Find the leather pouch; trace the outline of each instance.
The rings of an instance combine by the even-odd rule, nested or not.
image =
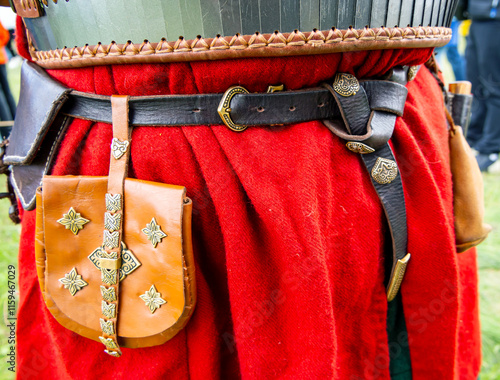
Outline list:
[[[426,64],[429,69],[436,79],[444,93],[447,104],[444,108],[446,117],[449,127],[449,141],[450,163],[453,185],[455,240],[457,253],[462,253],[484,241],[492,229],[490,225],[484,223],[484,192],[482,176],[476,159],[469,145],[466,140],[461,126],[467,127],[470,117],[472,98],[470,94],[471,84],[467,82],[456,82],[450,85],[450,92],[446,91],[442,82],[438,75],[440,71],[433,56]]]
[[[159,345],[170,339],[184,327],[193,312],[196,298],[191,232],[192,203],[184,187],[127,178],[130,135],[128,128],[128,97],[121,97],[114,112],[112,153],[109,177],[71,176],[45,176],[36,196],[36,229],[35,250],[37,271],[43,296],[49,310],[61,325],[83,336],[103,343],[106,347],[105,352],[116,357],[121,355],[120,346],[132,348]]]
[[[448,101],[449,109],[445,107],[445,111],[449,126],[449,138],[450,164],[453,182],[456,247],[458,253],[463,252],[481,243],[487,236],[491,230],[491,226],[483,223],[484,215],[484,200],[482,176],[475,157],[465,138],[463,130],[467,128],[470,118],[473,97],[470,93],[472,83],[464,81],[449,83],[449,91],[445,97]]]
[[[450,155],[450,160],[453,182],[455,226],[456,244],[458,254],[463,252],[481,243],[487,236],[491,230],[491,226],[487,224],[483,223],[484,217],[484,201],[482,176],[473,153],[465,138],[461,127],[451,124],[449,141]]]
[[[126,178],[124,188],[124,242],[126,249],[123,254],[121,269],[124,273],[120,285],[120,310],[117,327],[120,344],[125,347],[143,347],[163,344],[184,327],[192,313],[196,299],[191,239],[191,201],[185,197],[185,189],[181,187]],[[43,180],[43,195],[40,187],[37,192],[37,219],[35,248],[37,271],[43,296],[50,312],[61,325],[83,336],[98,341],[102,334],[100,326],[101,310],[101,272],[90,257],[103,243],[103,238],[107,177],[57,176],[45,176]],[[58,221],[71,209],[89,221],[76,235]],[[73,295],[59,280],[64,278],[73,268],[88,285],[84,286]],[[152,284],[165,302],[152,313],[140,296],[150,290]],[[153,217],[166,236],[154,247],[143,230],[151,222]]]

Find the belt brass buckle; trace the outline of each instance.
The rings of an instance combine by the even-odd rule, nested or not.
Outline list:
[[[233,97],[237,94],[247,94],[250,92],[243,87],[239,86],[233,86],[228,89],[224,94],[218,106],[217,110],[222,120],[227,127],[234,131],[239,132],[243,131],[249,126],[236,124],[232,121],[230,114],[231,110],[230,103]]]

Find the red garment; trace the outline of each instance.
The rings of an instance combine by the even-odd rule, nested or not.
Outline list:
[[[20,297],[18,328],[18,379],[42,378],[81,379],[111,378],[188,379],[389,379],[389,360],[386,327],[387,304],[384,286],[384,250],[390,247],[385,218],[378,198],[359,156],[353,153],[318,120],[284,127],[252,127],[240,134],[223,126],[171,127],[136,127],[132,133],[130,177],[186,186],[194,204],[193,226],[198,298],[195,313],[186,328],[165,345],[142,349],[124,349],[120,359],[107,356],[99,343],[81,337],[60,326],[44,306],[36,276],[33,252],[34,212],[24,212],[20,257]],[[454,242],[451,177],[449,167],[447,135],[441,91],[427,69],[423,67],[410,85],[404,116],[397,121],[392,143],[401,171],[406,197],[408,220],[408,250],[412,255],[402,289],[414,379],[476,379],[480,365],[475,250],[456,256]],[[231,85],[241,84],[251,91],[266,91],[266,85],[283,83],[288,90],[310,87],[330,78],[338,71],[366,77],[381,75],[394,65],[424,63],[432,49],[359,52],[305,57],[265,58],[169,64],[123,65],[50,71],[51,76],[80,91],[102,94],[154,95],[223,92]],[[109,166],[111,125],[75,120],[68,130],[51,174],[106,175]]]

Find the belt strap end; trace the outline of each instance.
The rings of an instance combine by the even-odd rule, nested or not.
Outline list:
[[[389,283],[387,287],[387,296],[388,302],[392,301],[396,296],[399,291],[402,282],[404,277],[407,265],[411,256],[409,252],[403,259],[399,259],[396,264],[391,276]]]

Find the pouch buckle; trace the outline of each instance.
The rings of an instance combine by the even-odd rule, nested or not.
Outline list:
[[[231,110],[230,105],[232,99],[235,95],[240,94],[249,94],[248,90],[241,86],[232,86],[224,93],[217,110],[224,124],[229,128],[234,131],[239,132],[243,131],[249,126],[245,125],[240,125],[233,122],[230,115]]]

